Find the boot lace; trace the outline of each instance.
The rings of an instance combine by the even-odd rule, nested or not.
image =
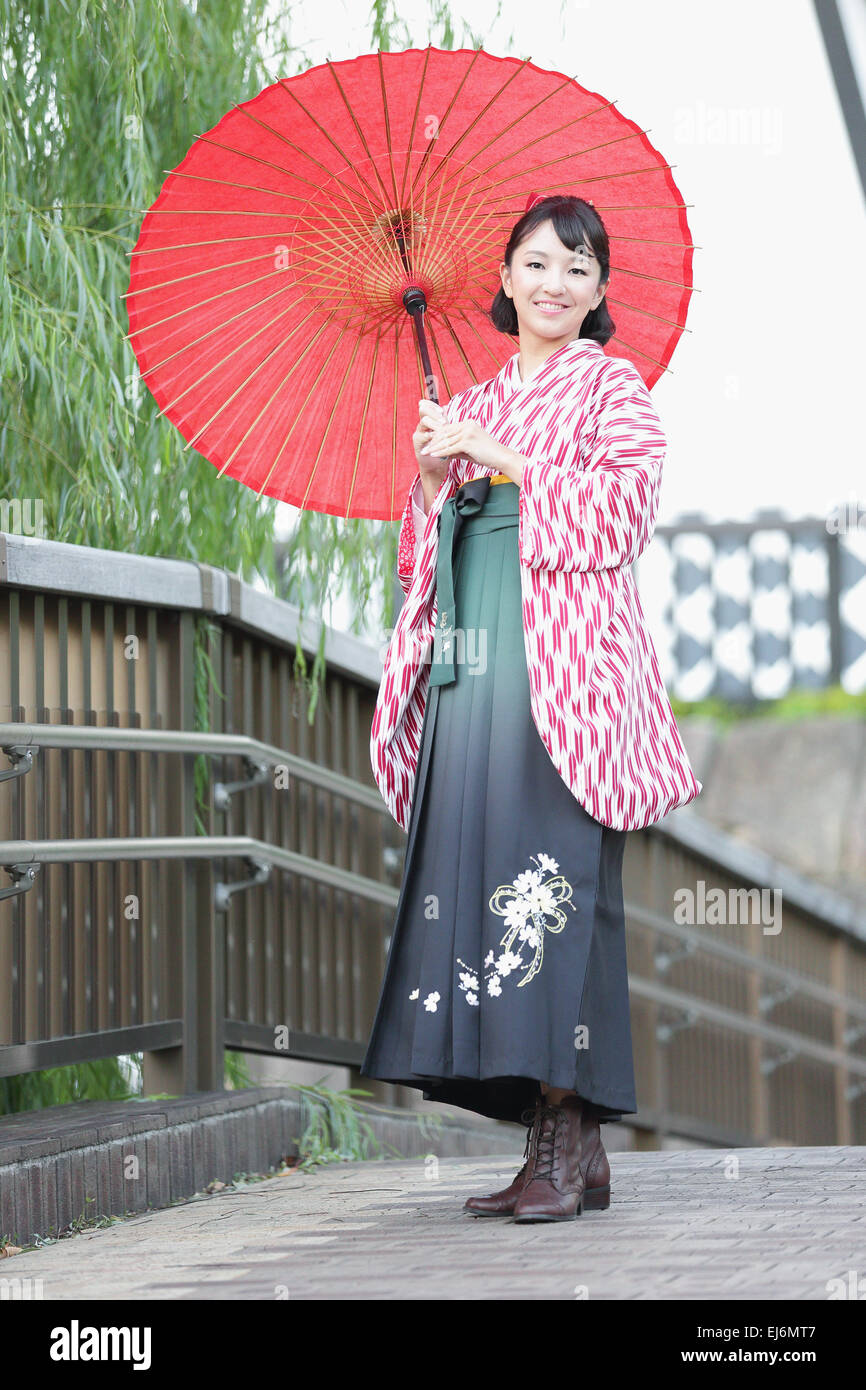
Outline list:
[[[524,1162],[522,1171],[526,1168],[529,1152],[529,1148],[536,1112],[536,1105],[524,1109],[521,1113],[520,1120],[524,1125],[528,1126],[523,1155]]]
[[[557,1139],[561,1131],[561,1123],[565,1117],[564,1112],[559,1107],[549,1106],[541,1106],[539,1115],[536,1160],[533,1177],[552,1181],[554,1160],[556,1155]],[[547,1116],[552,1117],[553,1124],[545,1126],[544,1121]]]

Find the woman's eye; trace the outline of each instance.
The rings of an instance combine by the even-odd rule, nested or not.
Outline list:
[[[533,262],[527,263],[527,268],[544,268],[542,263],[535,261]],[[578,267],[574,267],[578,274],[586,275],[587,271],[585,269]]]

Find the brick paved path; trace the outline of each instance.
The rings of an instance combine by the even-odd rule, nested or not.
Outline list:
[[[613,1201],[609,1211],[587,1213],[572,1223],[521,1226],[506,1220],[473,1220],[460,1212],[465,1196],[505,1185],[520,1164],[507,1157],[420,1159],[330,1165],[310,1174],[278,1177],[135,1218],[3,1261],[0,1277],[41,1278],[44,1299],[475,1299],[770,1299],[829,1300],[828,1280],[850,1281],[853,1269],[866,1295],[866,1148],[810,1148],[617,1153],[611,1154]]]

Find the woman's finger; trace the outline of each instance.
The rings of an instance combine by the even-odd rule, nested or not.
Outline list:
[[[431,437],[422,448],[421,452],[425,454],[442,455],[449,453],[454,442],[453,436],[449,433],[438,434],[435,430]]]

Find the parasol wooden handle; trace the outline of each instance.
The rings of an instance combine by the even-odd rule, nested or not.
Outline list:
[[[427,307],[426,296],[421,288],[413,286],[407,289],[402,296],[404,305],[413,320],[424,375],[427,398],[439,405],[436,380],[432,370],[426,336],[423,323],[423,317]]]

